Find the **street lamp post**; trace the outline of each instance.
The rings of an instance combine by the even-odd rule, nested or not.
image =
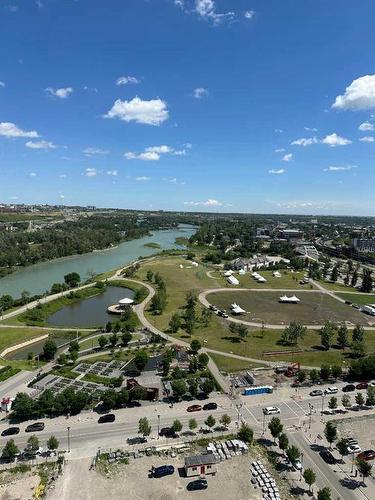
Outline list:
[[[237,416],[237,426],[239,429],[240,420],[240,416],[241,416],[240,412],[240,408],[244,405],[240,404],[236,404]]]
[[[325,396],[323,393],[322,398],[322,407],[321,412],[323,415],[324,407],[324,400]]]
[[[304,455],[301,451],[301,462],[300,477],[300,482],[302,479],[303,463],[303,461]]]
[[[158,440],[160,436],[160,414],[157,415],[158,419]]]
[[[312,417],[312,411],[314,407],[310,402],[309,404],[309,410],[310,408],[309,417],[309,429],[311,429]]]
[[[266,434],[265,433],[265,423],[266,415],[267,414],[263,413],[263,426],[262,435]]]
[[[68,452],[69,454],[71,450],[70,447],[70,426],[67,427],[68,435]]]

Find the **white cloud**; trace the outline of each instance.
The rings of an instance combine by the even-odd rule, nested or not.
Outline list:
[[[375,129],[375,128],[374,124],[370,123],[369,121],[365,121],[359,125],[358,130],[363,131],[374,131]]]
[[[132,76],[120,76],[116,81],[116,85],[120,85],[135,84],[139,84],[140,82],[136,77]]]
[[[221,206],[224,204],[223,203],[215,199],[209,199],[205,201],[196,201],[198,202],[190,201],[184,202],[184,205],[191,206],[201,206],[210,207]]]
[[[86,156],[105,155],[109,154],[109,151],[98,148],[92,147],[87,147],[87,148],[83,150],[83,152]]]
[[[94,87],[85,86],[84,85],[83,90],[87,91],[91,91],[97,93],[98,93],[98,88]]]
[[[319,129],[312,127],[314,128],[308,127],[304,127],[304,130],[311,132],[317,132],[318,130]]]
[[[178,156],[183,156],[187,154],[185,149],[180,150],[176,150],[166,145],[162,145],[160,146],[153,146],[145,148],[144,152],[140,153],[130,152],[125,152],[124,157],[128,160],[158,161],[161,157],[161,155],[166,154],[172,154]],[[191,145],[185,145],[186,148],[191,147]]]
[[[174,4],[182,9],[184,8],[184,0],[174,0]]]
[[[274,152],[276,153],[280,153],[285,152],[285,148],[277,148],[279,149],[275,149]]]
[[[116,100],[113,106],[104,117],[107,118],[117,118],[123,121],[128,122],[134,121],[137,123],[152,125],[157,126],[159,125],[169,118],[169,114],[166,102],[160,99],[156,99],[147,101],[144,101],[137,96],[130,101],[123,101],[120,99]]]
[[[293,157],[293,154],[289,153],[290,154],[285,154],[282,159],[282,161],[287,162],[288,162],[292,161]]]
[[[85,176],[89,177],[93,177],[97,175],[97,170],[94,168],[86,168],[85,175]]]
[[[107,173],[107,175],[114,176],[118,176],[118,171],[116,170],[109,170],[105,173]]]
[[[305,147],[311,145],[316,144],[319,142],[317,138],[314,136],[315,137],[306,138],[302,138],[295,140],[291,142],[291,145],[296,145]]]
[[[64,194],[60,194],[59,197],[62,201],[63,200],[65,199],[65,195]]]
[[[340,136],[335,133],[328,135],[321,141],[322,143],[330,146],[331,147],[343,146],[348,145],[352,143],[352,141],[343,137]]]
[[[31,177],[35,177],[38,175],[34,172],[32,172],[28,175]]]
[[[197,99],[201,99],[208,96],[209,95],[209,91],[206,89],[202,87],[201,87],[194,89],[193,96]]]
[[[212,20],[215,24],[219,24],[225,20],[233,20],[235,17],[235,13],[230,11],[223,13],[216,13],[216,5],[214,0],[195,0],[195,10],[201,17],[205,19]]]
[[[56,97],[60,98],[61,99],[65,99],[69,97],[73,92],[73,88],[72,87],[60,88],[56,89],[49,87],[45,89],[45,91]]]
[[[332,106],[333,109],[356,110],[363,110],[375,108],[375,75],[366,75],[355,80],[347,87],[344,94],[337,96]]]
[[[11,137],[38,138],[39,134],[35,131],[25,131],[21,129],[16,125],[14,123],[8,122],[1,122],[0,125],[0,136]]]
[[[173,151],[170,147],[165,145],[160,145],[162,146],[154,146],[146,148],[146,152],[151,152],[159,154],[164,154],[169,153]]]
[[[375,142],[375,138],[372,136],[367,136],[360,138],[361,143],[362,142],[366,142],[371,143]]]
[[[253,10],[247,10],[249,11],[245,11],[244,16],[246,19],[250,19],[254,17],[255,13],[255,11]]]
[[[58,146],[55,145],[51,142],[43,140],[39,140],[41,141],[30,141],[26,142],[25,146],[28,148],[33,149],[40,149],[45,150],[50,149],[54,149]]]
[[[283,129],[277,128],[276,128],[273,130],[277,133],[283,133]]]
[[[138,176],[140,177],[136,177],[135,180],[138,181],[142,182],[143,181],[147,181],[151,180],[151,177],[145,176]]]
[[[0,87],[5,87],[5,83],[2,81],[0,81]]]
[[[345,166],[330,166],[327,168],[323,170],[331,172],[342,171],[347,171],[358,168],[358,166],[354,165],[347,165]]]
[[[158,161],[160,158],[160,154],[159,154],[155,152],[151,152],[145,151],[147,152],[140,153],[128,152],[124,153],[124,157],[128,160],[132,160],[151,161]]]
[[[272,170],[268,170],[268,172],[269,174],[280,175],[285,173],[287,171],[284,169],[270,169]]]

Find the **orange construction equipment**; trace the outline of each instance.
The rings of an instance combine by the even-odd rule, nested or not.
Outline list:
[[[297,362],[289,366],[288,367],[287,371],[285,372],[285,376],[290,377],[292,377],[297,374],[300,370],[300,364],[301,363]]]

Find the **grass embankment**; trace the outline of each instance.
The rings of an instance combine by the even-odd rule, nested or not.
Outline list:
[[[25,328],[7,328],[5,327],[0,329],[0,353],[5,349],[27,341],[28,341],[45,334],[49,333],[44,330],[24,327]],[[32,346],[30,346],[30,350],[32,350]]]
[[[239,280],[240,284],[237,288],[240,287],[256,289],[280,289],[285,290],[287,289],[304,290],[316,289],[313,284],[306,284],[302,285],[298,282],[305,276],[303,272],[293,272],[286,270],[280,270],[281,277],[277,278],[273,276],[272,271],[262,270],[262,269],[257,272],[266,279],[267,283],[258,283],[251,275],[251,273],[246,273],[245,275],[233,274]],[[236,288],[236,286],[231,286],[231,288]]]
[[[87,349],[95,348],[99,346],[98,339],[100,337],[91,338],[89,337],[82,342],[80,342],[80,351]],[[136,333],[132,333],[132,341],[136,341],[140,340],[141,336],[141,335]],[[112,334],[112,332],[103,334],[108,340],[108,342],[109,342],[109,338]],[[117,336],[121,337],[121,332],[119,332]],[[112,348],[111,347],[109,343],[108,343],[108,349]]]
[[[346,292],[344,291],[351,292],[357,292],[359,291],[355,288],[350,286],[347,286],[341,283],[336,283],[328,281],[321,280],[317,281],[325,288],[328,290],[336,292]]]
[[[198,338],[205,347],[221,351],[261,360],[278,361],[276,360],[298,361],[307,366],[319,366],[324,363],[332,364],[337,363],[341,364],[346,361],[349,353],[334,349],[323,351],[319,348],[320,344],[320,337],[318,331],[309,331],[299,346],[288,347],[279,344],[282,328],[275,330],[265,330],[264,335],[260,329],[252,329],[245,341],[239,342],[238,337],[229,331],[229,322],[213,316],[208,327],[199,326],[191,337],[182,328],[174,336],[189,342],[194,338]],[[146,281],[146,274],[149,269],[160,274],[166,283],[168,304],[162,315],[154,315],[146,309],[145,314],[151,323],[163,331],[168,331],[168,323],[174,311],[183,314],[186,295],[188,291],[193,290],[197,293],[203,290],[222,287],[222,278],[216,279],[210,278],[205,274],[209,267],[187,268],[189,262],[180,257],[161,257],[142,265],[136,276]],[[303,350],[302,354],[288,355],[281,355],[269,357],[262,354],[266,351],[287,351]],[[366,341],[368,353],[375,351],[375,333],[366,331]],[[333,307],[339,307],[341,311],[351,311],[350,308],[332,299],[334,303]],[[233,300],[238,301],[239,296],[231,293]],[[198,304],[197,309],[198,314],[202,311],[203,307]],[[279,278],[277,283],[282,283],[284,278]],[[181,263],[185,267],[182,269],[178,268]],[[288,322],[294,319],[292,314]],[[235,368],[235,359],[231,366]],[[267,307],[272,310],[272,304]],[[265,295],[273,292],[264,292]],[[263,296],[261,293],[255,296]]]
[[[161,245],[155,242],[148,242],[150,243],[146,243],[142,246],[150,248],[159,249],[161,248]]]
[[[375,295],[373,294],[351,293],[337,293],[334,295],[336,295],[345,300],[351,301],[353,304],[364,305],[371,304],[375,304]]]
[[[258,368],[264,366],[263,364],[250,362],[215,354],[210,354],[210,356],[221,371],[226,372],[233,372],[246,370],[254,368]]]

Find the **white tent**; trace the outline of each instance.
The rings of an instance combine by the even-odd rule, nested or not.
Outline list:
[[[280,278],[281,276],[280,272],[279,271],[275,271],[274,270],[273,275],[275,278]]]
[[[293,303],[295,304],[300,302],[300,299],[294,295],[294,296],[289,297],[285,295],[280,297],[279,298],[279,302],[284,303]]]
[[[239,273],[237,274],[241,275],[245,275],[246,273],[247,272],[243,269],[239,270]]]
[[[261,276],[257,279],[258,283],[266,283],[267,281],[267,279]]]
[[[119,300],[118,304],[121,305],[130,305],[134,303],[134,300],[129,298],[124,298],[120,300]]]
[[[227,278],[228,282],[232,285],[239,285],[239,280],[235,277],[231,275]]]
[[[232,275],[233,273],[233,271],[231,270],[229,270],[225,272],[224,275],[226,277],[228,277]]]
[[[240,306],[235,303],[234,303],[230,305],[233,314],[242,314],[246,312],[247,311],[243,310]]]

